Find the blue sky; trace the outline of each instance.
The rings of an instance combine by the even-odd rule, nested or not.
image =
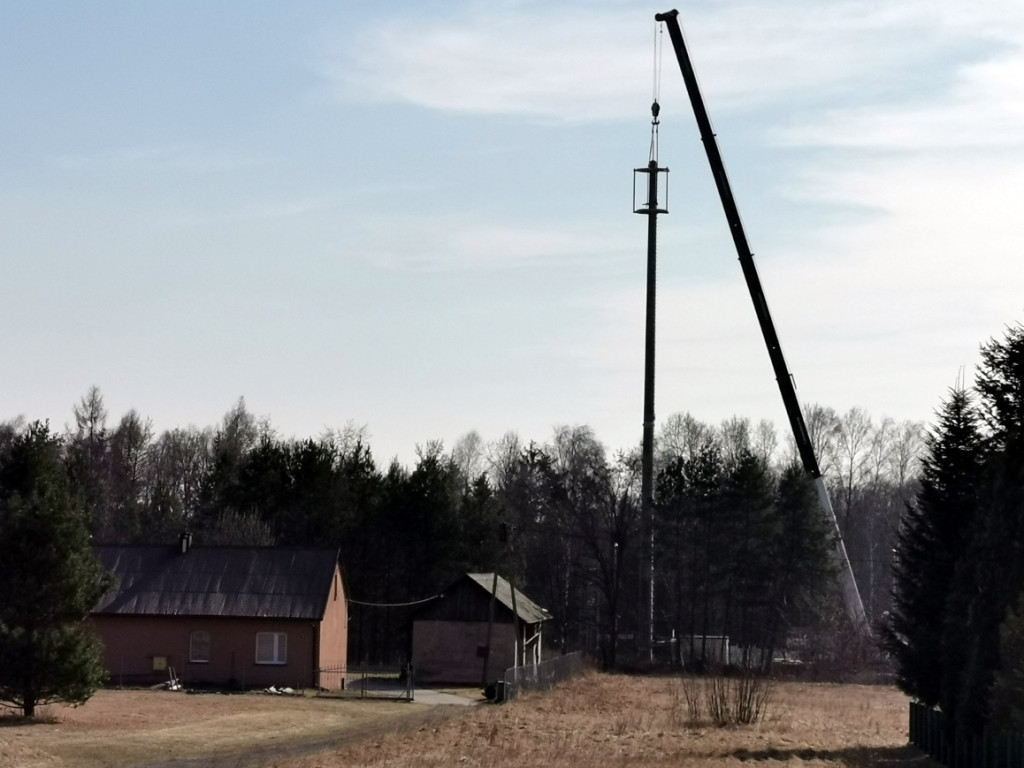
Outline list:
[[[416,444],[477,431],[489,441],[512,429],[524,440],[547,440],[556,424],[590,424],[610,449],[629,448],[641,439],[646,220],[632,213],[632,172],[648,155],[657,7],[614,0],[477,2],[40,2],[0,6],[0,361],[0,420],[21,414],[63,425],[89,386],[100,386],[113,420],[134,407],[158,429],[216,423],[240,396],[284,436],[309,436],[350,423],[366,426],[375,456],[412,462]],[[961,369],[974,367],[978,344],[1024,318],[1024,215],[1024,7],[1018,2],[740,2],[723,0],[679,5],[680,17],[800,398],[844,411],[857,405],[879,418],[928,420]],[[660,218],[657,415],[688,411],[711,423],[735,414],[786,425],[782,406],[667,38],[662,56],[660,161],[670,169],[669,216]]]

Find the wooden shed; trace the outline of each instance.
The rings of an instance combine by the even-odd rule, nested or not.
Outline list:
[[[539,663],[542,649],[542,626],[552,615],[516,589],[505,579],[492,573],[467,573],[445,589],[439,597],[415,612],[412,622],[412,661],[418,683],[482,684],[499,679],[506,668]]]
[[[90,618],[104,645],[104,662],[113,684],[136,684],[168,680],[172,671],[185,684],[205,684],[244,687],[310,687],[318,684],[320,667],[344,668],[347,652],[347,608],[337,551],[262,547],[194,547],[183,537],[181,546],[98,546],[94,549],[104,568],[114,573],[117,583],[100,601]],[[342,675],[336,673],[331,676],[334,685],[341,685]]]

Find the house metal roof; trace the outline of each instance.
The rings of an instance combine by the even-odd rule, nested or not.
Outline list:
[[[93,613],[104,615],[199,616],[319,620],[323,617],[333,583],[333,577],[338,558],[338,550],[322,550],[237,547],[191,547],[186,553],[173,546],[96,546],[95,551],[105,569],[115,574],[118,583],[99,602]]]
[[[528,598],[516,588],[515,593],[515,610],[520,620],[530,624],[542,622],[553,618],[549,612]],[[499,575],[496,580],[495,600],[513,612],[513,604],[512,597],[513,589],[510,583]],[[469,573],[465,575],[490,594],[495,584],[495,573]]]

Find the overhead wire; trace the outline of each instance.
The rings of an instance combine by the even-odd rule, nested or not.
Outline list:
[[[397,603],[381,603],[367,602],[351,599],[347,599],[347,603],[360,606],[389,608],[408,607],[423,604],[444,597],[444,593],[440,593],[433,596],[416,601]]]

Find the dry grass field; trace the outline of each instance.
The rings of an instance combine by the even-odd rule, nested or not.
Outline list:
[[[19,718],[0,717],[0,768],[123,768],[140,765],[237,766],[258,765],[271,759],[323,750],[353,739],[371,738],[422,722],[440,721],[442,717],[423,704],[247,694],[230,695],[138,690],[100,690],[81,708],[55,706],[43,707],[35,723],[27,724]]]
[[[86,705],[77,709],[50,707],[39,724],[25,725],[11,718],[0,719],[0,765],[4,768],[126,768],[133,765],[172,768],[237,768],[260,765],[281,768],[348,768],[352,766],[533,768],[605,768],[609,766],[715,768],[744,765],[761,767],[932,768],[936,765],[906,746],[907,698],[892,688],[786,682],[775,685],[765,721],[749,727],[720,728],[688,721],[686,701],[679,678],[643,678],[592,673],[544,694],[533,694],[504,705],[430,707],[423,704],[248,695],[189,694],[145,691],[101,691]]]
[[[339,768],[351,766],[501,768],[607,768],[614,765],[635,768],[725,768],[738,765],[867,768],[932,768],[937,765],[907,746],[907,698],[893,688],[784,682],[775,686],[765,720],[755,726],[723,728],[688,722],[686,704],[679,678],[645,678],[593,674],[564,684],[552,692],[525,697],[506,705],[477,707],[466,716],[439,726],[355,743],[329,753],[270,763],[278,768]]]

